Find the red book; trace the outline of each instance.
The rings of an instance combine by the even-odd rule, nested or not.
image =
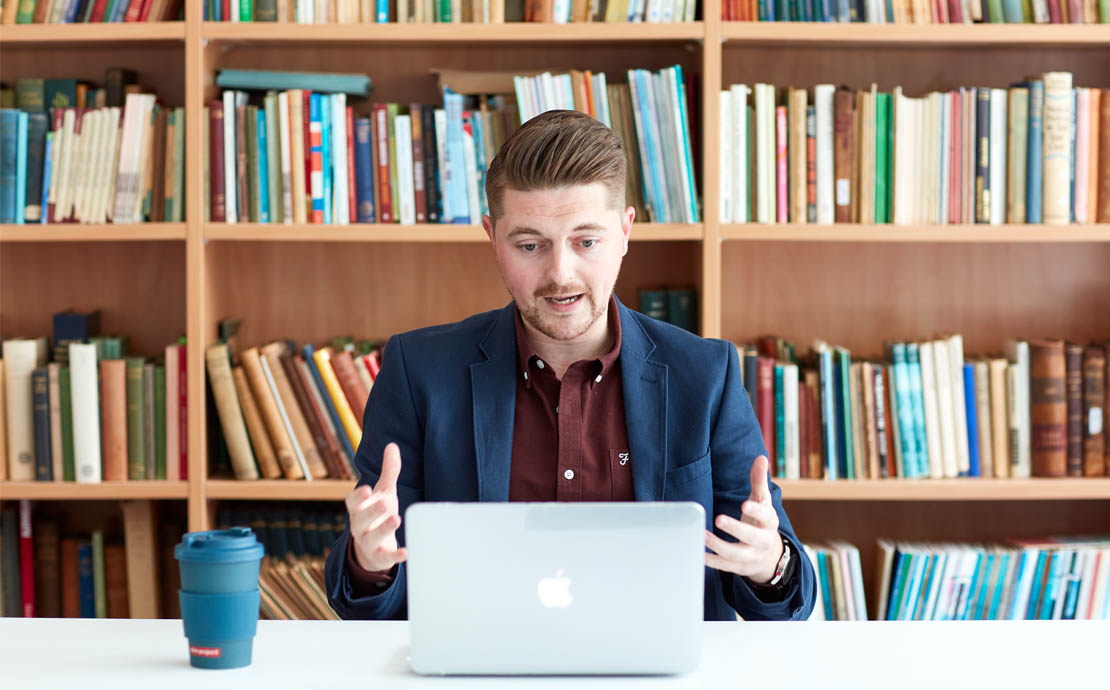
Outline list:
[[[425,185],[424,152],[424,141],[422,117],[422,105],[413,103],[410,108],[412,127],[412,139],[414,190],[415,202],[415,219],[417,223],[427,222],[427,203]]]
[[[93,10],[90,16],[90,23],[99,23],[103,22],[104,15],[107,5],[107,0],[95,0]]]
[[[959,0],[948,0],[948,19],[949,23],[963,23],[962,4]]]
[[[1061,0],[1047,0],[1047,6],[1049,18],[1049,23],[1056,24],[1063,23],[1061,4]]]
[[[31,501],[22,498],[19,505],[20,547],[20,572],[22,596],[23,618],[35,618],[35,594],[34,583],[32,527],[31,516]]]
[[[144,22],[148,21],[148,20],[153,3],[153,0],[142,0],[142,5],[139,13],[138,22]]]
[[[228,22],[232,21],[231,18],[231,4],[230,0],[221,0],[221,13],[222,21]],[[307,113],[307,109],[305,112]]]
[[[384,223],[390,223],[394,221],[391,198],[390,163],[390,148],[388,136],[388,115],[385,104],[373,104],[377,148],[378,182],[380,196],[379,211],[379,220]]]
[[[762,433],[770,467],[775,467],[775,440],[774,379],[774,373],[775,361],[772,357],[759,356],[757,360],[757,417]]]
[[[380,361],[379,349],[374,349],[371,353],[365,356],[364,359],[371,377],[372,379],[376,379],[381,366]]]
[[[312,162],[311,146],[312,146],[310,127],[311,121],[311,90],[302,90],[302,127],[304,160],[303,164],[305,168],[305,197],[308,210],[307,217],[312,223],[312,189],[311,184]]]
[[[799,376],[797,400],[798,404],[798,428],[800,468],[800,478],[809,478],[809,447],[808,420],[810,411],[807,402],[808,390],[804,381],[804,376]]]
[[[188,386],[187,373],[187,346],[178,345],[179,379],[179,402],[179,440],[180,480],[188,480],[188,435],[187,390]]]
[[[224,117],[222,101],[216,100],[209,103],[209,150],[210,168],[209,175],[210,197],[210,221],[214,223],[221,223],[226,222],[226,197],[224,165]]]
[[[354,115],[352,106],[346,106],[347,164],[347,185],[349,209],[349,222],[354,223],[357,219],[357,194],[355,168],[354,129]]]
[[[138,22],[144,0],[130,0],[130,4],[126,12],[124,19],[125,22]]]

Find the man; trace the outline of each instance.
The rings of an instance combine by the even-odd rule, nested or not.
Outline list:
[[[635,209],[625,206],[625,159],[621,140],[597,120],[573,111],[553,111],[532,119],[511,136],[489,167],[486,184],[490,215],[482,219],[513,304],[456,323],[404,333],[390,339],[365,412],[363,436],[354,461],[362,479],[346,499],[349,526],[328,556],[326,580],[330,605],[344,618],[393,619],[406,617],[403,511],[416,501],[697,501],[707,515],[704,616],[706,620],[807,619],[815,602],[815,577],[782,508],[779,488],[770,483],[761,433],[744,389],[735,348],[725,341],[704,339],[627,309],[613,297],[613,288],[628,245]],[[482,573],[452,573],[457,577],[481,577]]]

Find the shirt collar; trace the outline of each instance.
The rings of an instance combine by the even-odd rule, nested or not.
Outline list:
[[[603,355],[592,360],[582,360],[595,363],[597,373],[592,383],[597,383],[609,374],[618,358],[621,350],[622,338],[620,315],[615,295],[610,295],[607,318],[610,331],[614,334],[614,344],[610,351]],[[531,387],[530,372],[538,368],[543,369],[547,364],[540,365],[541,359],[532,346],[523,325],[523,320],[514,302],[514,318],[518,355],[518,367],[528,386]]]

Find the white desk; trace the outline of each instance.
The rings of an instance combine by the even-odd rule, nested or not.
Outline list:
[[[370,689],[563,687],[584,688],[733,688],[760,689],[837,687],[948,690],[960,688],[1110,688],[1110,621],[913,623],[707,623],[704,654],[698,672],[682,677],[615,678],[443,678],[414,676],[407,668],[408,625],[402,622],[260,622],[251,667],[234,670],[203,670],[190,667],[180,620],[128,620],[0,619],[0,687],[4,690],[114,688],[157,690],[216,688],[366,688]]]

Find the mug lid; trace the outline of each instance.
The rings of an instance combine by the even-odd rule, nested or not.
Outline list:
[[[176,559],[186,561],[221,562],[237,562],[262,558],[264,550],[263,545],[257,541],[255,534],[249,527],[236,526],[229,529],[192,532],[183,535],[182,542],[175,546],[174,553]]]

